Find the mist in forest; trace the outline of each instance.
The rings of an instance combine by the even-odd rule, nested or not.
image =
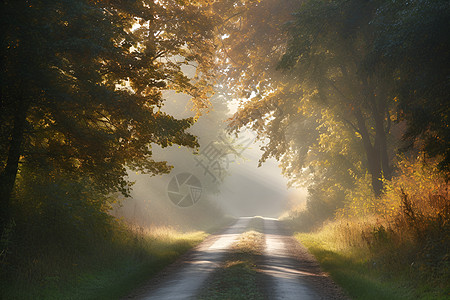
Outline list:
[[[113,213],[132,223],[142,226],[160,225],[183,226],[205,228],[224,215],[233,217],[257,215],[271,217],[278,217],[285,211],[306,201],[306,190],[288,189],[286,180],[282,175],[275,160],[269,159],[258,168],[258,162],[262,154],[259,143],[252,132],[248,130],[243,131],[236,136],[226,134],[227,121],[235,108],[225,92],[219,91],[211,100],[211,109],[200,117],[190,130],[198,139],[200,146],[197,151],[183,147],[176,146],[164,148],[154,146],[152,150],[156,161],[166,161],[174,167],[169,174],[151,176],[130,171],[129,176],[134,183],[130,198],[124,198]],[[171,200],[169,194],[169,184],[178,174],[192,174],[201,184],[201,194],[194,204],[179,205]],[[178,118],[194,117],[195,113],[190,110],[189,96],[172,92],[165,93],[166,101],[162,110]],[[217,156],[228,150],[227,155],[217,165],[207,163],[211,161],[214,151]],[[188,194],[189,190],[183,190],[180,183],[180,194]]]
[[[0,92],[0,299],[121,299],[142,283],[215,232],[226,232],[236,218],[259,216],[280,219],[280,231],[288,246],[298,239],[318,259],[330,277],[343,277],[342,285],[353,298],[394,299],[448,299],[449,284],[450,214],[449,186],[450,176],[450,43],[450,1],[397,0],[387,1],[258,0],[204,1],[84,1],[41,1],[1,1],[2,43]],[[232,271],[244,267],[246,276],[238,278],[248,293],[263,269],[272,270],[275,265],[257,266],[260,256],[269,253],[273,230],[258,217],[255,224],[249,222],[242,237],[254,237],[258,256],[248,258],[249,265],[229,263],[224,250],[223,262],[204,258]],[[273,274],[290,280],[294,273],[285,268]]]

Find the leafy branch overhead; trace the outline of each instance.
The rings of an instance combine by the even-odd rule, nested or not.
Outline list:
[[[392,178],[396,153],[406,147],[405,141],[414,144],[419,138],[428,154],[441,157],[444,170],[448,160],[448,76],[449,72],[448,39],[441,29],[449,29],[449,4],[443,0],[431,4],[427,1],[326,1],[318,0],[302,2],[274,1],[234,2],[233,10],[225,11],[224,24],[220,27],[223,40],[222,65],[229,87],[244,97],[239,110],[230,121],[230,129],[237,131],[244,126],[252,127],[265,142],[261,162],[272,156],[280,161],[284,174],[290,178],[292,184],[305,184],[311,188],[322,186],[330,195],[339,190],[341,194],[334,203],[344,203],[345,194],[355,185],[355,178],[364,178],[368,171],[375,196],[380,196],[383,190],[383,180]]]
[[[191,4],[174,1],[44,1],[7,1],[2,4],[2,18],[3,30],[1,87],[2,91],[0,116],[1,122],[0,153],[1,175],[1,199],[3,219],[7,219],[9,200],[20,164],[48,169],[52,177],[67,172],[76,178],[89,178],[93,186],[105,193],[118,191],[128,195],[129,183],[126,179],[126,167],[153,174],[170,172],[171,167],[165,162],[152,161],[151,144],[157,144],[165,147],[176,144],[193,148],[198,146],[196,137],[186,131],[193,123],[195,119],[177,119],[160,111],[164,102],[163,91],[171,89],[191,96],[194,109],[199,114],[209,106],[208,98],[212,93],[211,84],[214,49],[211,20],[200,2]],[[188,75],[184,70],[188,66],[195,71]]]

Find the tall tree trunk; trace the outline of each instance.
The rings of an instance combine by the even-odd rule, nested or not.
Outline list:
[[[384,119],[386,111],[386,95],[380,95],[376,96],[374,88],[370,88],[367,78],[363,78],[363,95],[366,99],[366,103],[372,117],[375,122],[375,134],[373,146],[361,111],[357,110],[355,114],[362,137],[368,163],[368,169],[372,176],[372,184],[375,196],[377,197],[381,196],[383,189],[383,185],[382,178],[391,179],[391,171],[387,149],[387,141],[385,123]]]
[[[373,114],[375,122],[375,126],[376,134],[375,138],[378,149],[380,156],[381,161],[382,174],[386,179],[390,180],[392,176],[392,171],[388,154],[387,145],[387,134],[385,125],[386,107],[386,95],[380,95],[377,100],[376,96],[371,96],[371,100],[373,104]]]
[[[390,165],[390,162],[388,154],[387,145],[387,139],[385,130],[384,125],[384,118],[383,116],[379,116],[377,117],[382,119],[376,122],[380,124],[376,126],[376,138],[379,143],[379,150],[381,158],[381,164],[384,178],[391,180],[392,178],[392,169]]]
[[[359,131],[362,137],[362,140],[366,155],[368,166],[368,170],[371,175],[372,179],[372,186],[375,196],[376,197],[380,197],[382,193],[383,188],[381,166],[381,157],[379,149],[379,141],[375,140],[374,144],[373,146],[371,141],[369,133],[366,126],[364,118],[360,110],[356,110],[355,115],[357,122]]]
[[[16,106],[14,116],[14,122],[12,131],[10,141],[6,166],[5,167],[0,174],[0,230],[2,231],[8,223],[11,217],[10,204],[12,195],[18,170],[19,161],[22,151],[22,147],[24,136],[24,132],[28,107],[29,106],[22,97],[20,100],[16,102]]]

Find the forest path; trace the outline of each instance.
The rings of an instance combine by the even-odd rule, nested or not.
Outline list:
[[[339,288],[326,274],[322,272],[317,262],[311,254],[291,236],[289,232],[283,228],[279,220],[264,217],[264,232],[266,245],[261,263],[258,267],[266,276],[268,285],[265,289],[267,293],[267,299],[302,299],[306,300],[323,299],[347,299]],[[125,299],[195,299],[206,280],[220,266],[233,243],[237,240],[240,234],[244,233],[251,218],[238,218],[236,223],[217,235],[213,235],[187,254],[179,261],[144,286],[136,290]]]
[[[258,267],[269,277],[270,288],[266,289],[267,293],[267,299],[299,299],[304,300],[327,299],[348,299],[340,288],[333,281],[327,274],[322,271],[316,259],[307,251],[305,247],[292,237],[292,233],[281,225],[283,223],[275,219],[268,218],[264,218],[264,228],[266,247],[264,252],[262,265]]]

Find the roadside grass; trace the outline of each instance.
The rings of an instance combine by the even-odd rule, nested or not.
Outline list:
[[[256,265],[261,256],[265,246],[265,240],[263,232],[264,228],[264,219],[255,216],[249,223],[247,227],[247,231],[241,235],[237,241],[233,244],[231,253],[228,254],[223,264],[211,277],[206,283],[201,293],[196,297],[199,299],[234,299],[238,300],[249,299],[264,299],[263,285],[261,283],[261,275],[258,270]]]
[[[34,253],[29,260],[16,263],[13,267],[21,269],[13,270],[14,275],[4,276],[0,283],[0,298],[5,299],[118,299],[126,295],[135,287],[172,262],[182,254],[202,241],[208,234],[202,231],[182,233],[168,227],[162,227],[145,230],[141,228],[130,228],[122,224],[115,227],[107,238],[97,237],[90,240],[81,252],[80,249],[62,249],[56,245],[49,245],[39,253]]]
[[[358,241],[356,237],[361,235],[362,227],[356,227],[345,232],[341,223],[335,222],[326,225],[318,231],[310,233],[296,233],[295,237],[315,256],[324,270],[329,273],[336,283],[340,285],[349,295],[352,299],[377,300],[384,299],[388,300],[395,299],[449,299],[450,292],[448,284],[438,280],[433,283],[431,278],[424,278],[422,273],[418,278],[418,270],[410,270],[414,266],[402,267],[393,261],[383,262],[366,247],[362,245],[363,241]],[[351,245],[342,241],[352,240]],[[392,253],[393,257],[399,253]],[[348,222],[345,228],[349,228]],[[344,240],[343,235],[348,236]],[[354,236],[349,238],[349,234]]]
[[[285,216],[285,222],[294,231],[306,232],[295,235],[316,257],[327,272],[355,299],[450,299],[450,202],[448,190],[448,174],[439,171],[438,160],[429,160],[424,154],[416,157],[400,157],[396,165],[395,176],[390,180],[384,180],[384,194],[380,197],[374,197],[371,186],[371,178],[367,176],[356,179],[354,188],[350,190],[343,207],[335,211],[333,222],[326,223],[314,207],[313,198],[308,199],[306,207],[289,211]]]

